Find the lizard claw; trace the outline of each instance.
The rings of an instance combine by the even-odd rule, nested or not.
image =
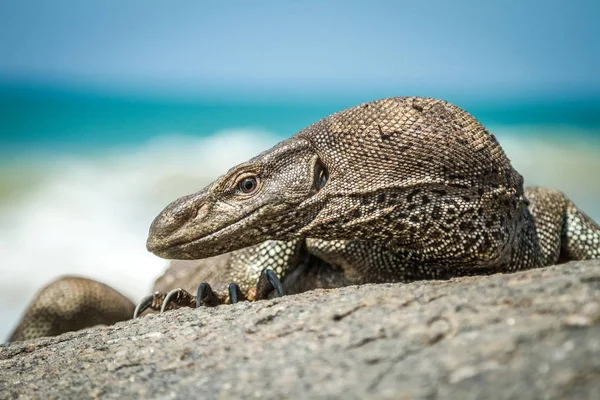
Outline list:
[[[275,291],[275,297],[280,297],[284,295],[283,287],[280,280],[274,271],[270,269],[265,269],[261,274],[258,281],[257,286],[257,290],[256,299],[266,299],[273,290]]]
[[[181,292],[181,289],[174,289],[167,293],[161,305],[160,311],[161,313],[165,311],[167,309],[166,308],[172,300],[173,297]]]
[[[180,288],[169,291],[160,305],[160,313],[173,308],[178,308],[184,306],[192,307],[196,300],[191,294],[184,290]]]
[[[280,280],[274,271],[270,269],[266,269],[266,273],[268,281],[275,291],[276,295],[276,297],[280,297],[283,296],[283,289],[282,284]]]
[[[135,319],[152,305],[154,299],[154,295],[150,295],[145,297],[136,305],[133,315],[133,319]]]
[[[216,294],[208,283],[204,282],[198,286],[196,298],[196,308],[198,308],[202,305],[209,306],[215,306],[220,304],[221,302]]]
[[[247,299],[241,291],[239,287],[236,283],[230,283],[228,287],[230,301],[232,305],[233,304],[237,303],[238,301],[242,301],[247,300]]]

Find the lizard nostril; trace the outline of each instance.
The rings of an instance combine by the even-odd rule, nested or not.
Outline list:
[[[196,196],[188,196],[177,200],[165,208],[155,219],[152,223],[150,230],[149,242],[158,244],[162,243],[163,239],[168,237],[178,230],[189,221],[198,218],[204,218],[208,211],[208,206],[205,202],[198,207],[193,204],[198,201]]]

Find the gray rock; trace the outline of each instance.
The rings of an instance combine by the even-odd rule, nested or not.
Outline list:
[[[319,290],[272,300],[195,310],[185,309],[150,316],[106,327],[97,327],[56,337],[0,346],[0,397],[5,398],[260,398],[380,398],[400,399],[445,398],[467,399],[600,398],[600,260],[567,264],[512,274],[399,284],[368,285],[331,290]]]

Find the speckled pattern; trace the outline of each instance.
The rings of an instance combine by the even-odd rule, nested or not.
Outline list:
[[[192,272],[186,273],[176,263],[160,282],[158,299],[164,298],[164,291],[179,287],[191,292],[205,278],[215,289],[221,302],[228,302],[226,286],[230,281],[238,283],[243,294],[252,299],[262,271],[267,268],[275,270],[289,294],[316,288],[380,282],[407,282],[423,279],[447,279],[455,276],[488,274],[540,267],[574,259],[600,258],[600,227],[584,214],[561,192],[542,188],[523,189],[523,178],[513,167],[495,137],[473,117],[459,108],[441,100],[413,97],[401,97],[369,102],[328,116],[252,159],[235,167],[200,192],[180,198],[165,208],[152,224],[147,245],[149,250],[164,258],[185,260],[202,259],[191,263]]]

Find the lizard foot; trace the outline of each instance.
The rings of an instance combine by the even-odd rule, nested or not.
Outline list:
[[[167,293],[161,292],[157,292],[142,299],[135,308],[133,315],[134,320],[144,312],[149,309],[162,312],[182,307],[198,308],[202,306],[214,307],[218,305],[227,303],[227,299],[232,304],[242,301],[253,300],[251,301],[266,299],[273,293],[275,297],[280,297],[284,295],[283,285],[275,272],[270,269],[265,269],[261,274],[255,288],[255,296],[249,295],[241,290],[239,286],[235,283],[228,284],[228,296],[218,295],[206,281],[199,285],[195,296],[185,290],[180,288],[172,290]]]

